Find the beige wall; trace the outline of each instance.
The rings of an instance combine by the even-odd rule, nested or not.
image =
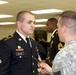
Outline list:
[[[7,37],[9,35],[13,34],[15,32],[15,28],[12,27],[14,26],[8,26],[10,27],[4,26],[0,26],[0,39],[4,38],[2,37]],[[49,42],[51,37],[51,33],[47,33],[47,41]],[[34,34],[30,36],[33,38],[34,40]]]
[[[50,42],[51,38],[51,33],[47,33],[47,42]]]

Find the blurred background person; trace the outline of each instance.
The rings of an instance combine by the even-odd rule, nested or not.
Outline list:
[[[41,46],[40,47],[42,46],[44,48],[40,49],[39,53],[43,61],[44,60],[46,59],[47,46],[47,44],[44,38],[42,37],[44,36],[39,35],[38,38],[38,42]]]
[[[58,20],[55,18],[49,18],[47,22],[46,23],[46,30],[48,33],[52,33],[51,34],[50,46],[49,49],[47,51],[47,55],[46,62],[51,66],[52,66],[52,62],[54,58],[58,51],[60,51],[64,44],[61,42],[60,43],[58,35],[57,26]]]

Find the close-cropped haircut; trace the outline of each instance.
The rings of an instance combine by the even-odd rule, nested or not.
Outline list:
[[[55,18],[49,18],[48,21],[50,21],[52,24],[57,25],[58,20]]]
[[[24,14],[28,13],[32,15],[34,15],[32,12],[28,11],[21,11],[17,14],[16,18],[16,22],[17,21],[23,22],[24,18]]]
[[[76,33],[76,12],[74,11],[67,11],[63,12],[60,16],[60,23],[62,27],[64,25],[67,26],[69,30],[74,31],[72,32]]]

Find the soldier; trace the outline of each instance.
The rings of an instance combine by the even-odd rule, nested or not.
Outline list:
[[[57,27],[58,25],[58,31],[59,39],[66,44],[64,46],[61,50],[61,51],[58,52],[53,62],[53,64],[52,68],[48,65],[45,63],[39,63],[39,67],[43,67],[38,70],[41,71],[43,73],[48,73],[50,75],[76,75],[76,66],[75,68],[76,64],[76,12],[72,11],[66,11],[61,14],[59,19],[58,22]]]
[[[52,18],[48,19],[48,20],[46,24],[46,28],[47,32],[52,33],[51,35],[50,48],[48,49],[46,61],[50,66],[52,66],[52,62],[54,58],[58,51],[60,51],[64,44],[64,43],[59,40],[57,28],[57,24],[58,20],[55,18]]]
[[[0,41],[0,75],[38,75],[37,67],[38,57],[38,50],[37,45],[35,41],[28,36],[31,34],[33,34],[35,27],[35,18],[34,14],[30,13],[32,12],[26,11],[21,11],[17,14],[16,21],[17,28],[13,35],[3,39]]]

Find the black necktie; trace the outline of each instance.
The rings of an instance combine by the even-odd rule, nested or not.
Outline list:
[[[29,38],[26,38],[27,43],[30,48],[30,42]]]

